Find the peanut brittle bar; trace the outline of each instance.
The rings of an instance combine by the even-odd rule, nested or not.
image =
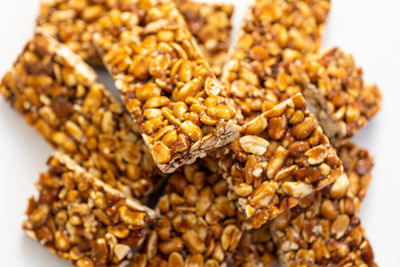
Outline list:
[[[91,64],[95,66],[101,66],[102,62],[92,42],[93,29],[92,24],[107,12],[113,9],[120,9],[126,11],[132,10],[136,1],[130,0],[101,1],[95,0],[41,0],[40,11],[37,21],[37,25],[43,28],[56,39],[65,44]],[[231,20],[233,12],[233,5],[227,4],[211,4],[201,3],[194,1],[180,0],[176,0],[177,6],[188,24],[189,28],[201,47],[206,58],[213,68],[214,72],[219,75],[228,51],[231,27]]]
[[[334,48],[322,53],[318,52],[322,31],[329,9],[329,1],[321,0],[312,1],[256,0],[254,5],[250,9],[243,26],[239,39],[230,54],[230,60],[225,64],[222,80],[226,88],[226,95],[233,100],[240,109],[245,118],[244,122],[248,121],[282,101],[299,92],[303,93],[307,101],[313,108],[321,126],[333,143],[352,136],[370,120],[379,110],[382,97],[376,85],[366,85],[363,79],[362,70],[356,65],[351,55],[346,54],[338,48]]]
[[[166,191],[160,199],[157,208],[158,218],[146,244],[133,259],[131,267],[142,266],[224,266],[237,246],[241,237],[242,229],[240,220],[237,216],[237,210],[233,201],[227,198],[228,183],[218,175],[195,163],[191,165],[184,166],[182,172],[176,172],[170,177]]]
[[[95,73],[80,57],[74,54],[65,46],[52,39],[41,34],[37,34],[30,40],[10,71],[3,78],[0,88],[0,92],[11,105],[15,109],[22,115],[27,123],[37,129],[52,146],[65,152],[97,177],[101,177],[108,184],[119,189],[128,195],[141,199],[145,198],[153,189],[157,182],[163,178],[158,173],[151,156],[141,138],[134,127],[129,115],[124,110],[124,106],[108,92],[103,84],[97,82]]]
[[[328,136],[333,140],[338,140],[352,136],[361,128],[380,110],[380,104],[382,100],[382,96],[378,88],[374,85],[367,85],[363,79],[363,73],[361,68],[355,65],[353,57],[349,54],[345,53],[338,48],[333,48],[324,52],[309,55],[301,69],[305,72],[305,75],[299,75],[303,79],[302,83],[304,84],[303,94],[307,100],[315,109],[315,115]]]
[[[349,183],[346,195],[357,196],[354,203],[354,207],[358,212],[361,202],[365,196],[371,179],[371,170],[373,166],[373,157],[364,149],[349,141],[341,141],[337,146],[337,154],[342,161],[345,173]],[[241,240],[234,254],[233,258],[234,266],[244,266],[248,267],[265,266],[271,266],[277,259],[277,245],[283,246],[279,241],[275,244],[272,239],[271,233],[276,230],[276,226],[271,230],[271,224],[274,224],[274,220],[263,225],[261,228],[244,232]],[[335,213],[332,209],[331,202],[327,201],[324,208],[320,210],[324,217],[327,212],[332,212],[332,218]],[[349,200],[342,201],[334,202],[334,209],[347,207],[341,205],[344,204],[349,208]],[[336,249],[332,244],[330,254],[337,254],[343,246],[339,245]],[[305,208],[305,221],[309,220],[310,211]],[[343,256],[341,260],[345,264],[339,266],[348,266],[346,261]],[[302,242],[298,242],[302,248],[304,246]],[[314,233],[318,235],[319,231]],[[343,240],[348,237],[342,237]],[[312,264],[312,260],[308,263]],[[283,229],[280,229],[281,233]]]
[[[237,137],[240,129],[236,124],[236,111],[228,104],[228,100],[221,96],[222,88],[209,66],[203,59],[200,52],[181,15],[172,1],[164,0],[152,1],[138,0],[135,12],[123,12],[114,9],[96,23],[97,31],[94,35],[94,41],[101,57],[112,76],[126,106],[142,134],[144,140],[148,146],[158,167],[164,172],[172,172],[182,165],[193,163],[196,158],[205,156],[207,152],[227,144]]]
[[[254,0],[247,13],[240,31],[238,40],[230,52],[229,59],[224,68],[222,76],[222,81],[227,90],[226,94],[236,102],[245,117],[246,122],[284,100],[302,90],[297,86],[289,86],[287,80],[291,78],[285,72],[278,75],[277,71],[282,64],[292,63],[308,53],[317,50],[320,45],[322,34],[330,7],[330,0],[296,0],[292,1],[282,0]]]
[[[376,266],[372,248],[360,223],[360,219],[357,215],[371,178],[370,172],[373,165],[373,160],[366,150],[360,148],[348,141],[339,145],[338,153],[343,162],[345,173],[331,185],[321,191],[312,194],[301,200],[297,207],[278,216],[271,224],[271,232],[276,245],[281,262],[285,266]]]
[[[40,175],[40,179],[37,185],[39,196],[36,200],[32,197],[26,212],[28,218],[23,224],[24,231],[31,237],[43,245],[53,253],[64,259],[68,259],[76,266],[120,266],[129,262],[133,255],[133,249],[139,247],[143,242],[147,234],[147,224],[155,218],[155,212],[133,200],[126,199],[123,194],[100,181],[75,163],[71,158],[64,154],[57,152],[51,156],[48,162],[48,171]]]
[[[300,93],[277,105],[252,121],[243,126],[241,136],[224,149],[204,160],[206,166],[217,172],[221,172],[228,183],[230,188],[229,194],[230,198],[235,200],[239,210],[244,213],[247,219],[246,226],[250,228],[258,228],[281,213],[297,205],[300,199],[331,184],[338,177],[342,174],[343,168],[341,162],[334,149],[318,124],[316,119],[306,107],[306,102]]]

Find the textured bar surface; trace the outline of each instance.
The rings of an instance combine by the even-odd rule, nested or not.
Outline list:
[[[133,256],[132,250],[142,244],[147,234],[147,224],[155,218],[155,212],[134,201],[126,199],[122,193],[105,184],[81,168],[67,155],[57,152],[51,156],[48,162],[48,171],[41,174],[37,187],[40,196],[36,199],[31,198],[26,213],[28,217],[23,224],[24,231],[31,237],[43,245],[53,253],[62,258],[70,260],[76,266],[120,266],[127,263]]]
[[[303,66],[298,71],[294,68],[292,76],[302,77],[304,86],[303,93],[308,102],[314,107],[316,116],[327,135],[333,140],[338,140],[353,136],[361,128],[380,110],[380,105],[382,100],[382,96],[378,88],[374,85],[367,85],[363,79],[363,73],[361,68],[355,65],[353,57],[349,54],[345,53],[338,48],[333,48],[315,55],[314,54],[308,55]],[[299,74],[295,72],[306,72],[304,74]]]
[[[343,168],[334,148],[330,144],[328,138],[322,131],[315,118],[306,107],[306,102],[300,93],[279,104],[247,124],[243,126],[242,133],[231,145],[204,160],[212,170],[222,172],[230,187],[229,197],[236,200],[239,210],[245,213],[248,220],[246,226],[258,228],[267,221],[272,219],[284,211],[296,206],[300,199],[331,184],[335,179],[341,175]]]
[[[229,266],[240,267],[260,267],[262,266],[267,267],[277,262],[277,256],[276,247],[272,240],[272,236],[270,232],[270,221],[262,226],[260,228],[244,232],[240,241],[230,260]]]
[[[332,185],[301,200],[298,206],[293,209],[282,214],[271,222],[271,232],[276,245],[281,262],[285,266],[375,266],[372,248],[361,225],[360,220],[357,215],[371,179],[371,170],[374,161],[367,151],[349,142],[344,142],[338,148],[338,153],[343,162],[345,173],[335,181]]]
[[[115,0],[109,1],[87,0],[41,0],[40,12],[37,21],[37,25],[45,29],[50,34],[82,57],[92,65],[101,67],[102,63],[92,42],[93,29],[92,24],[107,12],[114,8],[118,8],[125,11],[131,10],[131,6],[135,5],[136,0]],[[229,4],[211,4],[201,3],[194,1],[180,0],[176,0],[178,8],[188,24],[190,30],[198,42],[206,58],[213,68],[214,72],[220,76],[222,67],[226,58],[229,45],[231,27],[231,20],[233,13],[233,5]]]
[[[160,199],[157,207],[158,219],[145,245],[139,254],[135,255],[132,266],[177,266],[227,266],[223,264],[230,258],[242,235],[241,225],[234,202],[227,198],[228,185],[224,179],[215,173],[211,172],[196,163],[184,166],[182,172],[174,173],[169,180],[166,191]]]
[[[140,136],[135,129],[129,115],[124,110],[124,106],[108,92],[103,84],[96,82],[96,75],[92,69],[84,63],[80,57],[72,53],[67,47],[48,37],[39,34],[30,40],[10,71],[3,78],[0,88],[0,93],[5,97],[12,107],[24,116],[25,121],[39,131],[52,146],[65,152],[80,164],[97,177],[101,177],[106,183],[122,191],[127,195],[142,199],[146,197],[153,189],[156,183],[162,179],[158,173],[152,158]]]
[[[172,172],[180,166],[194,162],[196,158],[205,156],[206,152],[227,144],[236,138],[240,129],[236,124],[236,111],[228,105],[228,101],[221,95],[222,88],[209,66],[203,59],[195,41],[189,31],[181,15],[172,1],[165,0],[151,1],[139,0],[135,6],[136,10],[132,12],[122,12],[116,9],[110,12],[96,23],[97,32],[94,36],[94,41],[103,60],[114,80],[116,87],[120,92],[128,110],[141,131],[143,138],[150,150],[156,163],[163,172]]]
[[[297,86],[289,86],[290,78],[287,73],[279,72],[280,68],[299,59],[304,55],[319,48],[324,27],[330,7],[330,2],[325,0],[296,0],[292,1],[280,0],[255,0],[250,7],[242,25],[238,40],[230,52],[229,60],[225,66],[222,77],[222,81],[227,91],[227,95],[232,98],[240,108],[247,121],[251,119],[291,96],[302,90]]]
[[[259,229],[244,232],[241,240],[234,254],[233,258],[234,266],[244,266],[248,267],[265,266],[269,266],[276,262],[278,255],[276,245],[282,245],[279,240],[277,244],[273,243],[271,232],[277,230],[275,228],[271,231],[271,225],[274,222],[270,222],[265,224]],[[364,149],[349,141],[341,141],[337,146],[337,153],[343,164],[344,169],[349,181],[348,190],[347,195],[357,196],[360,201],[362,201],[367,191],[371,178],[371,171],[373,164],[373,157]],[[311,219],[306,215],[311,214],[305,208],[306,220]],[[358,210],[361,203],[357,201],[355,207]],[[339,202],[339,206],[336,206],[335,209],[341,206],[344,202]],[[305,243],[299,242],[303,248],[304,244]],[[314,232],[318,235],[318,230]],[[330,203],[328,204],[324,204],[328,207]]]
[[[379,111],[382,98],[380,91],[375,85],[367,85],[363,79],[362,69],[355,65],[353,57],[337,48],[333,48],[323,52],[318,52],[323,29],[329,10],[329,1],[322,0],[308,1],[257,0],[250,8],[238,40],[230,54],[230,58],[224,68],[222,81],[226,89],[226,95],[233,100],[240,109],[245,118],[245,122],[271,108],[276,104],[290,97],[299,92],[303,93],[307,101],[312,107],[321,126],[333,143],[352,136],[361,128]]]
[[[205,3],[200,3],[195,1],[179,0],[175,0],[178,8],[184,17],[188,25],[190,31],[198,42],[205,58],[211,66],[214,73],[218,76],[220,76],[222,72],[222,68],[227,59],[232,26],[232,17],[234,10],[234,5],[223,3],[219,4]]]

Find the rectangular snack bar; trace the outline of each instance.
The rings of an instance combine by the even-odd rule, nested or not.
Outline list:
[[[269,266],[276,262],[278,256],[277,245],[283,245],[279,242],[274,244],[271,233],[276,230],[276,226],[272,231],[271,229],[273,221],[265,224],[258,229],[244,232],[238,246],[233,255],[233,266],[253,267],[262,266]],[[337,146],[337,153],[343,164],[344,170],[349,182],[347,192],[345,199],[349,195],[357,197],[355,208],[358,210],[361,203],[366,194],[371,178],[371,170],[373,166],[373,157],[364,149],[349,141],[341,141]],[[337,254],[339,248],[331,248],[331,254]],[[344,201],[339,200],[339,206],[349,200]],[[308,220],[307,213],[307,209],[305,209],[306,216],[305,220]],[[282,229],[278,230],[282,233]],[[303,245],[303,242],[298,243]]]
[[[101,177],[106,183],[131,196],[141,199],[145,198],[162,178],[158,173],[151,156],[141,138],[135,129],[129,115],[124,110],[124,106],[108,92],[103,84],[97,82],[95,73],[79,56],[74,54],[65,46],[52,39],[38,33],[30,40],[10,71],[5,75],[0,86],[0,92],[15,110],[22,114],[27,123],[37,129],[48,142],[54,147],[62,150],[97,177]]]
[[[245,117],[245,122],[251,119],[282,101],[299,92],[303,93],[307,101],[311,105],[320,124],[333,143],[352,136],[361,128],[379,111],[382,98],[378,88],[373,85],[366,85],[363,79],[362,70],[354,64],[354,60],[351,55],[346,54],[338,48],[334,48],[322,53],[317,52],[321,38],[321,32],[329,10],[329,2],[324,0],[312,1],[257,0],[251,8],[243,26],[241,34],[224,69],[222,80],[227,90],[227,96],[233,99]]]
[[[277,248],[281,263],[286,266],[376,266],[372,248],[361,225],[360,220],[357,215],[371,178],[370,172],[373,165],[373,159],[366,151],[349,142],[339,144],[338,153],[343,162],[345,173],[331,185],[321,191],[312,194],[300,201],[299,205],[293,209],[282,214],[271,222],[271,233]]]
[[[229,197],[235,200],[239,210],[245,214],[247,228],[258,228],[281,213],[296,206],[300,200],[313,192],[320,190],[331,183],[342,174],[343,168],[340,160],[315,118],[306,107],[306,102],[300,93],[277,105],[252,121],[243,126],[241,136],[224,149],[204,160],[205,165],[210,167],[213,171],[221,172],[230,186]]]
[[[314,108],[316,117],[326,133],[333,140],[339,140],[353,136],[361,128],[380,110],[380,105],[382,100],[382,96],[378,88],[374,85],[367,85],[363,79],[363,73],[361,68],[355,65],[354,58],[349,54],[347,54],[338,48],[333,48],[326,51],[315,54],[308,55],[300,71],[306,72],[302,75],[294,74],[302,77],[303,93],[308,102]]]
[[[99,53],[112,76],[126,106],[139,128],[145,142],[148,146],[158,167],[164,172],[172,172],[182,165],[193,163],[196,158],[205,156],[207,152],[227,144],[237,137],[240,129],[236,124],[236,111],[228,104],[228,100],[221,96],[222,88],[209,66],[203,59],[199,50],[182,17],[173,2],[168,0],[147,1],[140,0],[135,5],[135,12],[124,12],[114,9],[96,23],[96,32],[94,36],[94,41]]]
[[[182,171],[174,173],[169,179],[166,191],[161,197],[157,207],[158,219],[154,226],[145,246],[134,257],[131,267],[154,266],[225,266],[238,244],[242,234],[242,224],[237,215],[237,210],[233,201],[227,198],[228,183],[218,175],[201,166],[197,163],[184,166]]]
[[[238,39],[229,53],[229,59],[224,68],[222,76],[222,81],[227,90],[227,94],[240,107],[246,122],[284,100],[301,91],[298,87],[288,85],[290,78],[286,72],[278,75],[277,70],[283,64],[289,64],[299,59],[304,55],[319,48],[324,27],[330,8],[330,0],[297,0],[293,1],[279,0],[254,0],[248,11],[241,28]]]
[[[133,200],[126,199],[122,193],[105,184],[80,167],[67,155],[57,152],[51,156],[48,162],[48,171],[41,174],[37,187],[40,196],[36,199],[31,198],[26,213],[28,218],[23,224],[23,228],[27,235],[40,243],[53,253],[62,258],[70,260],[76,266],[121,266],[129,261],[133,255],[133,249],[140,247],[146,237],[148,223],[155,219],[155,212]]]
[[[66,45],[92,65],[97,66],[101,66],[102,62],[92,42],[92,24],[107,12],[114,8],[129,11],[134,7],[136,1],[130,0],[101,1],[95,0],[41,0],[40,11],[37,21],[37,25],[45,29],[50,34],[58,40]],[[229,4],[217,4],[201,3],[194,1],[180,0],[176,0],[177,6],[184,17],[192,33],[201,47],[205,57],[211,65],[214,71],[217,75],[221,75],[221,70],[225,60],[229,46],[231,26],[231,20],[233,13],[233,5]]]

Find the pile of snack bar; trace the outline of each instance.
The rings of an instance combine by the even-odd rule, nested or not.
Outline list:
[[[41,174],[37,183],[38,197],[30,199],[23,228],[26,233],[53,253],[79,267],[104,266],[269,266],[279,259],[283,266],[376,266],[372,249],[359,218],[358,213],[370,181],[373,158],[366,150],[349,141],[380,109],[381,95],[377,87],[364,83],[362,71],[350,56],[337,48],[320,51],[320,43],[330,7],[330,0],[254,0],[246,14],[238,38],[228,53],[233,5],[209,4],[182,0],[42,0],[35,33],[1,83],[0,94],[58,151],[49,157],[47,171]],[[98,79],[92,66],[106,66],[123,101],[112,95]]]

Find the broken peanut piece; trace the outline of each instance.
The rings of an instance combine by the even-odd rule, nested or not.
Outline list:
[[[104,178],[104,182],[132,197],[144,200],[163,178],[158,172],[151,156],[140,135],[135,128],[129,115],[124,109],[123,105],[98,81],[95,73],[83,60],[64,45],[59,43],[55,40],[42,34],[36,34],[27,44],[11,70],[5,75],[0,86],[0,92],[10,104],[14,108],[22,115],[27,123],[32,126],[54,147],[66,153],[97,177]]]
[[[145,246],[135,255],[131,266],[223,266],[230,259],[242,236],[242,224],[237,215],[237,209],[233,201],[228,199],[227,194],[228,190],[228,183],[221,177],[196,163],[183,167],[181,172],[174,173],[169,179],[166,191],[162,195],[157,206],[158,219],[155,224]]]
[[[375,266],[373,250],[357,215],[371,178],[371,169],[373,165],[373,160],[366,150],[360,148],[346,140],[338,146],[338,155],[342,159],[345,172],[331,185],[321,191],[312,194],[301,200],[298,206],[282,214],[271,222],[271,232],[282,264],[289,267],[300,266]]]
[[[116,87],[121,94],[128,111],[137,125],[158,167],[164,172],[170,173],[183,165],[193,163],[196,158],[205,156],[207,152],[227,144],[234,140],[238,135],[240,127],[236,125],[236,112],[222,95],[222,88],[212,71],[203,58],[181,15],[172,1],[150,1],[140,0],[135,4],[134,12],[123,12],[119,10],[112,10],[97,22],[95,27],[94,42],[106,66],[113,77]]]
[[[103,16],[112,9],[119,9],[123,11],[132,11],[135,6],[136,1],[130,0],[105,1],[91,0],[86,1],[80,0],[41,0],[39,15],[37,19],[37,26],[42,28],[49,34],[62,43],[66,45],[90,64],[94,66],[103,66],[102,62],[93,43],[93,23]],[[230,34],[232,26],[231,21],[234,7],[230,4],[221,4],[201,3],[194,1],[180,0],[176,0],[177,6],[185,19],[191,32],[198,42],[203,53],[217,75],[221,74],[222,65],[224,64],[229,46]]]
[[[281,213],[294,207],[298,204],[299,200],[314,192],[322,189],[336,180],[342,173],[343,169],[342,164],[334,149],[318,124],[315,118],[306,107],[306,102],[300,93],[277,105],[252,121],[243,126],[241,136],[225,149],[222,149],[204,160],[205,164],[215,171],[222,173],[229,185],[229,198],[235,200],[239,210],[245,214],[247,228],[258,228]]]
[[[70,260],[75,266],[120,266],[129,262],[133,255],[133,249],[140,247],[147,235],[147,224],[155,219],[155,212],[136,201],[126,199],[122,193],[105,184],[90,174],[65,154],[57,152],[51,156],[48,162],[48,171],[41,174],[37,187],[40,196],[36,199],[31,198],[26,213],[28,218],[23,224],[23,228],[27,235],[37,241],[59,257]]]

